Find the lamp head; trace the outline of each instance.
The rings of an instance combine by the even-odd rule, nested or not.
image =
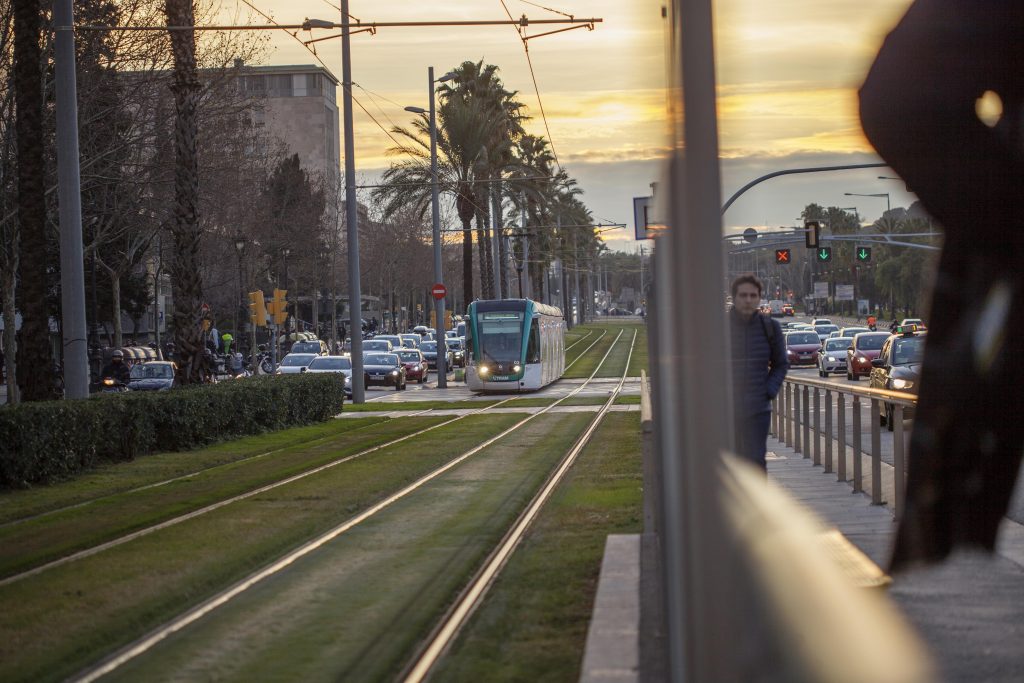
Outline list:
[[[405,106],[404,110],[412,113],[423,114],[427,113],[426,110],[420,107],[412,106]]]

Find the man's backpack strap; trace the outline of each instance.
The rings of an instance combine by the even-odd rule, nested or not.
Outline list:
[[[766,337],[770,345],[773,345],[775,340],[775,328],[773,324],[773,320],[769,317],[765,316],[764,314],[758,313],[762,323]]]

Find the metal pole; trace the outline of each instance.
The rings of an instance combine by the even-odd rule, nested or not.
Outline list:
[[[833,424],[832,401],[832,391],[826,388],[825,393],[825,450],[824,473],[831,473],[833,470],[833,461],[832,457],[833,453],[832,438]]]
[[[903,420],[903,404],[895,403],[893,410],[893,453],[894,475],[894,514],[897,521],[901,520],[904,513],[905,503],[905,475],[906,471],[905,460],[905,436]]]
[[[527,219],[526,214],[525,197],[524,195],[521,204],[520,226],[522,235],[522,261],[519,269],[520,291],[520,298],[523,298],[523,280],[522,273],[525,268],[527,273],[525,290],[527,298],[533,299],[532,282],[529,276],[530,271],[529,266],[529,237],[526,228]]]
[[[817,466],[821,464],[821,453],[820,430],[821,426],[820,403],[820,389],[815,386],[813,397],[813,431],[814,435],[813,450],[813,465]]]
[[[358,404],[365,403],[361,327],[361,302],[357,200],[355,182],[353,117],[352,110],[349,0],[341,0],[340,5],[341,22],[343,111],[344,133],[346,220],[348,250],[350,321],[353,328],[351,351],[352,377],[352,402]]]
[[[852,401],[853,413],[852,418],[853,440],[853,492],[862,492],[862,473],[861,452],[862,448],[861,425],[861,404],[860,397],[855,394]]]
[[[72,0],[58,0],[54,4],[57,129],[61,277],[63,356],[63,372],[66,398],[87,398],[89,379],[85,309],[85,295],[81,211],[77,103]]]
[[[503,284],[501,278],[502,265],[501,254],[501,228],[502,220],[500,200],[501,192],[501,180],[499,171],[497,182],[494,187],[490,187],[491,197],[492,228],[493,276],[495,290],[494,295],[499,301],[507,291],[503,291]]]
[[[879,414],[879,400],[871,398],[871,453],[872,461],[871,465],[872,479],[872,504],[878,505],[882,505],[881,462],[881,448]]]
[[[436,283],[443,284],[440,226],[438,169],[437,165],[435,96],[433,67],[428,67],[428,83],[430,99],[430,122],[432,205],[432,221],[434,260],[434,278]],[[445,298],[435,299],[436,322],[437,366],[437,389],[443,389],[447,387],[446,341],[444,332],[445,314]]]
[[[803,413],[803,458],[811,458],[810,443],[810,421],[809,398],[809,387],[805,385],[803,388],[802,405]]]
[[[837,481],[843,482],[847,480],[846,473],[846,427],[845,404],[845,394],[839,392],[837,396],[837,418],[838,422],[837,435],[838,441],[837,464]]]

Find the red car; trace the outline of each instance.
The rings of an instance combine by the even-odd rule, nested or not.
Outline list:
[[[428,369],[427,363],[418,349],[403,349],[395,351],[396,354],[406,370],[406,379],[417,381],[421,384],[427,381]]]
[[[788,363],[793,367],[803,365],[812,366],[817,364],[817,352],[821,346],[821,342],[816,332],[812,331],[799,331],[789,332],[785,334]]]
[[[847,379],[855,381],[862,377],[869,377],[872,367],[872,361],[878,357],[885,341],[891,336],[889,332],[867,332],[854,335],[852,343],[847,352]]]

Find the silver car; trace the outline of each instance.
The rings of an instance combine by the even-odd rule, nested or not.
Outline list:
[[[848,337],[835,337],[826,339],[818,353],[818,373],[821,378],[834,373],[844,373],[846,369],[846,353],[853,340]]]
[[[363,353],[391,353],[394,347],[391,341],[384,339],[373,338],[373,339],[363,341],[362,347]]]
[[[276,374],[297,374],[303,371],[319,355],[314,353],[289,353],[281,361],[277,369]]]
[[[305,372],[310,373],[338,373],[344,375],[345,389],[345,393],[350,395],[352,390],[351,385],[352,365],[350,356],[338,356],[320,356],[315,358],[307,367]]]

